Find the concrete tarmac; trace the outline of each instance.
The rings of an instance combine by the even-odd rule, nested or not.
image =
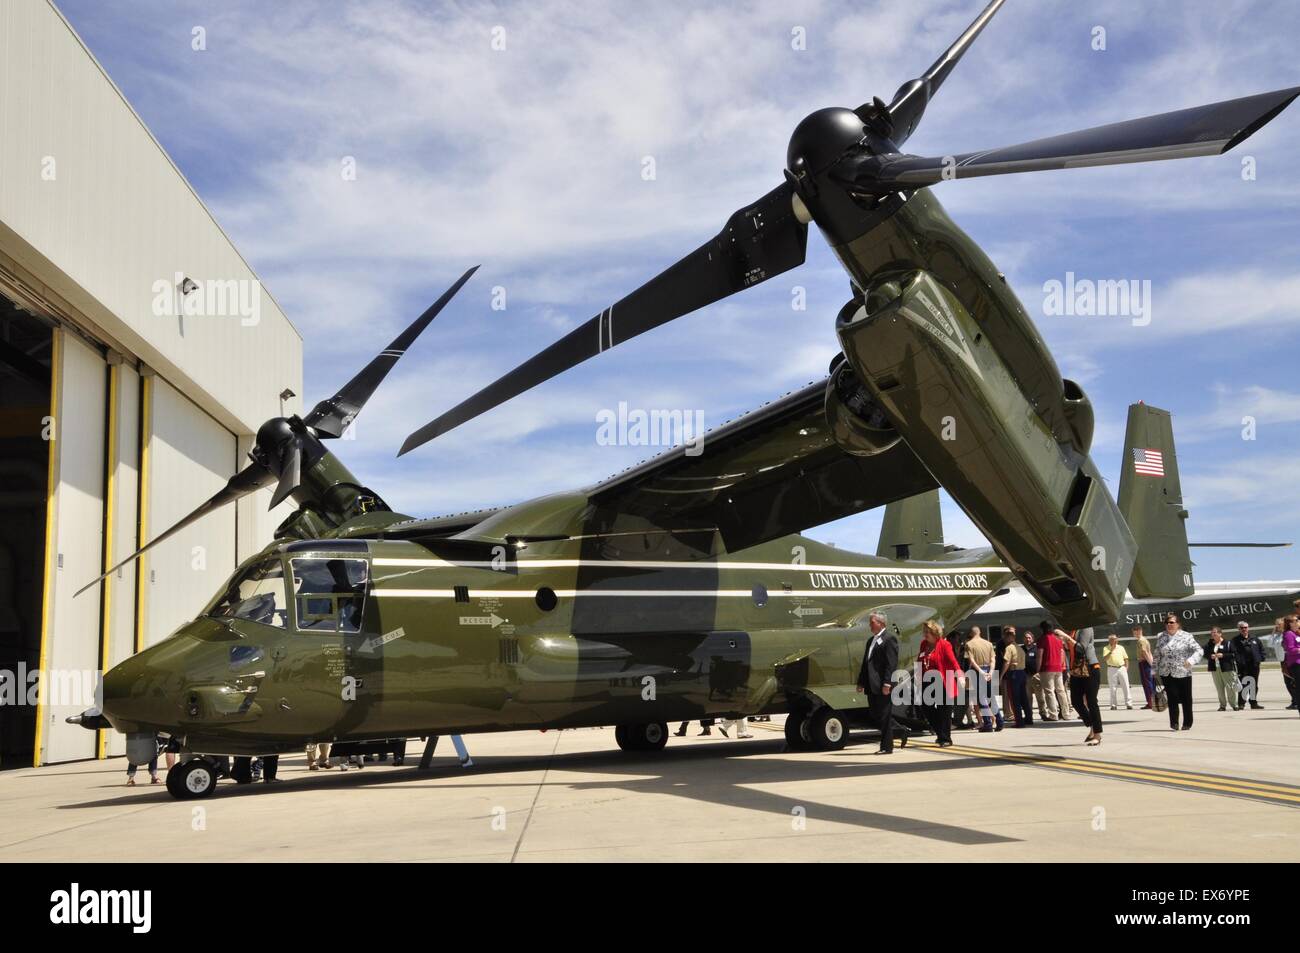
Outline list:
[[[409,746],[407,766],[307,772],[303,757],[281,758],[279,785],[221,783],[214,796],[200,801],[175,801],[140,768],[137,787],[126,788],[123,758],[0,773],[0,860],[11,861],[623,861],[881,861],[1300,861],[1300,714],[1288,710],[1279,672],[1262,674],[1264,710],[1219,713],[1209,676],[1195,675],[1195,724],[1190,732],[1170,732],[1166,713],[1108,708],[1108,691],[1100,693],[1106,732],[1101,747],[1084,747],[1085,728],[1077,720],[992,733],[954,732],[955,747],[942,751],[922,737],[890,756],[877,756],[874,733],[860,732],[845,750],[832,753],[786,753],[780,719],[751,725],[754,739],[699,738],[697,724],[660,754],[624,754],[616,749],[611,728],[466,736],[476,766],[461,770],[445,738],[429,772],[418,771],[419,742]]]

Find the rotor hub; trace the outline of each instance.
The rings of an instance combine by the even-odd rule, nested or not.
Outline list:
[[[808,115],[796,126],[789,143],[787,155],[787,168],[797,177],[805,174],[816,176],[836,163],[863,140],[868,133],[864,123],[853,110],[841,107],[831,107],[818,110]]]
[[[256,438],[256,447],[265,462],[277,462],[281,461],[287,448],[296,438],[295,428],[288,418],[278,417],[267,420],[259,429]]]

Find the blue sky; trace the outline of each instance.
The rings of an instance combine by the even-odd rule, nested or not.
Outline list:
[[[815,232],[805,266],[612,351],[397,461],[393,455],[406,435],[713,236],[731,213],[779,183],[789,131],[812,109],[884,98],[925,68],[978,12],[981,0],[653,4],[485,3],[348,2],[301,3],[60,0],[58,5],[217,217],[305,338],[307,404],[333,391],[472,263],[484,267],[398,367],[358,421],[355,441],[340,445],[347,463],[397,509],[422,516],[499,504],[596,481],[658,450],[597,443],[597,412],[618,407],[700,410],[711,427],[822,375],[836,348],[832,321],[847,297],[847,279]],[[1300,167],[1300,107],[1294,106],[1228,157],[942,183],[935,194],[1008,275],[1064,371],[1084,386],[1098,410],[1094,456],[1116,491],[1126,404],[1141,399],[1173,411],[1192,537],[1200,540],[1300,540],[1300,379]],[[1300,7],[1292,2],[1010,2],[985,31],[931,105],[908,151],[943,156],[1299,84]],[[1151,281],[1152,322],[1143,328],[1124,318],[1045,315],[1043,284],[1077,277]],[[1300,546],[1281,551],[1199,551],[1200,580],[1300,578]],[[842,547],[873,552],[880,516],[868,513],[812,532]],[[979,546],[979,535],[950,503],[944,507],[950,541]],[[1242,417],[1256,418],[1256,440],[1242,440]],[[794,287],[806,288],[807,310],[791,308]],[[505,289],[506,309],[490,308],[493,288]],[[1255,179],[1242,179],[1245,156],[1254,158]],[[355,159],[355,180],[340,174],[347,156]],[[1105,30],[1105,50],[1092,49],[1097,26]],[[791,48],[796,27],[806,35],[806,49]],[[654,157],[654,179],[643,178],[644,157]]]

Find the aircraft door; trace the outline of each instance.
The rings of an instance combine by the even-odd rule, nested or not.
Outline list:
[[[291,730],[328,737],[350,731],[367,719],[378,692],[378,664],[365,622],[370,576],[369,561],[357,557],[313,556],[290,558],[289,567],[293,628],[276,651],[277,688],[282,720]]]

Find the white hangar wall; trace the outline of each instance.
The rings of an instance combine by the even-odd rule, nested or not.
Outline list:
[[[265,544],[289,507],[268,514],[269,489],[210,516],[80,597],[72,593],[217,491],[240,464],[260,423],[281,413],[281,391],[302,392],[302,340],[198,196],[50,0],[7,0],[0,4],[0,293],[10,322],[39,322],[51,328],[49,349],[29,356],[49,367],[51,433],[41,609],[39,622],[40,666],[46,677],[34,721],[29,764],[104,756],[121,751],[121,738],[65,724],[64,718],[87,707],[67,692],[72,672],[96,672],[161,639],[199,611],[238,562]],[[177,316],[175,305],[195,295],[206,313]],[[192,282],[195,290],[183,296],[177,276]],[[285,402],[285,413],[300,411],[300,397]],[[29,407],[11,419],[32,420]]]

